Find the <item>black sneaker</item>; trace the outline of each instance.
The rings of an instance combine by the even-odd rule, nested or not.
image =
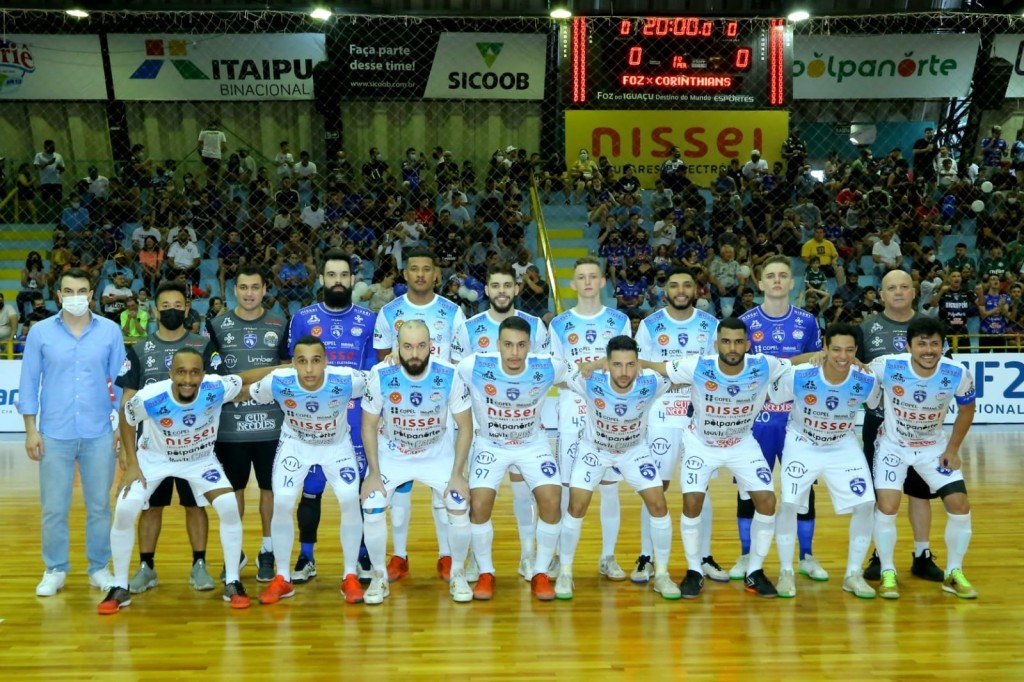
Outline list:
[[[867,566],[863,572],[863,578],[868,581],[879,581],[881,578],[881,564],[876,550],[872,555]],[[939,578],[941,581],[942,577]]]
[[[314,560],[300,554],[292,574],[292,582],[296,584],[303,584],[317,576],[316,565]]]
[[[272,552],[260,551],[257,558],[257,573],[256,578],[258,582],[271,582],[276,574],[274,568],[274,556]]]
[[[776,588],[765,575],[762,569],[758,569],[745,577],[746,592],[765,598],[774,598],[778,596]]]
[[[694,599],[698,597],[703,590],[704,580],[704,576],[698,571],[688,570],[684,578],[680,583],[680,587],[682,598],[687,599]]]
[[[225,585],[223,596],[223,600],[229,603],[230,607],[234,609],[244,609],[250,607],[250,600],[241,581],[234,581]]]
[[[934,561],[934,558],[930,549],[926,549],[920,556],[914,556],[911,571],[912,575],[927,580],[937,582],[943,582],[945,578],[944,571],[938,567]]]
[[[121,587],[113,587],[108,592],[105,598],[98,606],[98,613],[101,615],[110,615],[116,613],[122,608],[131,605],[131,595],[129,591]]]

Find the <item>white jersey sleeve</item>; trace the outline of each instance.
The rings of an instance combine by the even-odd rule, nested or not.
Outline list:
[[[788,360],[766,355],[765,357],[768,361],[770,372],[770,381],[774,383],[782,377],[788,369],[792,367],[792,363]]]
[[[391,350],[394,346],[394,330],[387,316],[382,311],[376,317],[373,335],[373,348],[376,350]]]
[[[452,415],[456,415],[471,409],[472,403],[470,389],[467,383],[463,378],[462,374],[457,371],[455,378],[452,384],[451,395],[449,401],[449,410]],[[472,363],[469,363],[470,373],[472,370]]]
[[[536,348],[531,348],[531,351],[540,354],[546,354],[550,353],[550,336],[547,328],[543,321],[538,319],[536,330]]]
[[[783,372],[779,378],[772,382],[769,391],[769,400],[776,404],[781,404],[793,401],[795,397],[793,388],[794,374],[793,366],[792,365]]]
[[[249,391],[251,399],[258,404],[269,404],[275,401],[272,389],[272,384],[275,374],[279,370],[275,370],[250,386]]]
[[[361,402],[361,406],[364,411],[371,414],[381,415],[383,408],[383,399],[378,366],[371,369],[368,373],[363,400]]]
[[[130,399],[125,402],[124,407],[124,411],[126,423],[134,427],[141,423],[146,417],[143,401],[143,395],[140,395],[140,392],[136,392]]]
[[[876,409],[882,404],[884,393],[882,385],[886,360],[892,356],[884,355],[871,361],[869,365],[870,372],[876,377],[876,389],[869,398],[866,404],[869,409]]]
[[[456,327],[452,342],[450,355],[452,363],[459,363],[466,355],[470,346],[470,342],[468,325],[464,322]]]
[[[693,385],[697,366],[700,356],[692,356],[679,360],[666,362],[667,375],[673,384],[682,385]]]

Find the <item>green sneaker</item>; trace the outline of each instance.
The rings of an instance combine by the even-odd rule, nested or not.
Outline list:
[[[976,599],[978,594],[966,578],[962,569],[953,569],[947,576],[942,586],[942,590],[954,594],[961,599]]]
[[[884,599],[899,599],[896,572],[890,569],[881,571],[881,582],[878,591],[878,596]]]

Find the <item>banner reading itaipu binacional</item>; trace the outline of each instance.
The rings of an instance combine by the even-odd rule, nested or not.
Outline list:
[[[633,164],[644,188],[653,188],[662,164],[671,156],[671,147],[679,147],[691,181],[703,187],[708,185],[721,167],[727,167],[734,157],[742,164],[749,160],[751,150],[758,149],[769,164],[781,160],[781,147],[788,135],[788,111],[682,111],[594,110],[571,110],[566,112],[566,162],[570,168],[578,157],[580,150],[587,150],[593,161],[604,155],[620,174],[623,164]]]

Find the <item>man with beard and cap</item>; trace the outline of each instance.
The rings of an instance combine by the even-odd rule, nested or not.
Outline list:
[[[328,365],[363,370],[371,368],[377,362],[372,345],[376,314],[365,308],[352,304],[353,273],[350,257],[341,249],[330,249],[325,253],[321,264],[319,277],[323,290],[323,302],[304,307],[292,318],[289,330],[289,357],[293,354],[298,339],[308,336],[319,338],[325,345]],[[297,515],[300,534],[300,554],[292,574],[292,581],[301,584],[316,576],[314,546],[317,541],[317,531],[320,521],[322,496],[327,484],[326,476],[319,466],[313,466],[306,477],[297,510]],[[349,400],[348,420],[360,475],[365,476],[366,464],[360,427],[362,418],[360,399]],[[360,579],[368,579],[369,561],[364,550],[361,549],[358,570]]]
[[[679,359],[694,355],[713,354],[713,343],[718,322],[711,314],[694,308],[696,282],[690,271],[680,267],[668,270],[665,287],[666,305],[650,315],[641,322],[636,334],[641,359],[654,362]],[[663,487],[667,490],[683,451],[681,433],[689,424],[689,389],[679,388],[667,393],[657,400],[649,414],[647,439],[660,473]],[[654,576],[653,551],[650,528],[650,517],[645,505],[641,510],[641,552],[631,578],[634,583],[646,583]],[[704,545],[701,552],[703,573],[715,581],[728,582],[728,575],[715,561],[710,550],[712,515],[710,500],[706,498],[701,514]]]
[[[158,286],[155,298],[158,325],[156,332],[128,347],[124,370],[114,381],[123,391],[122,406],[143,388],[167,378],[174,354],[182,348],[191,348],[203,354],[208,372],[218,370],[222,361],[210,339],[188,331],[184,324],[189,305],[184,284],[174,281],[165,281]],[[127,585],[132,594],[142,593],[159,584],[155,566],[155,553],[162,526],[163,509],[171,503],[172,490],[177,488],[179,503],[186,510],[186,526],[193,554],[189,583],[194,589],[202,591],[215,589],[215,582],[207,570],[205,554],[208,536],[208,517],[205,509],[197,505],[191,486],[184,479],[169,477],[150,489],[147,508],[141,512],[138,525],[140,566]],[[146,435],[140,424],[140,435]]]
[[[381,310],[375,324],[373,345],[380,360],[393,352],[399,329],[410,320],[422,320],[430,333],[431,355],[445,362],[450,361],[456,329],[465,324],[465,316],[457,304],[436,294],[434,290],[440,272],[435,255],[431,250],[422,247],[412,249],[405,254],[405,267],[403,273],[408,286],[407,293],[386,304]],[[408,576],[407,545],[410,501],[407,494],[398,494],[391,500],[393,556],[388,565],[388,576],[391,581]],[[439,550],[437,569],[438,577],[447,582],[451,571],[452,559],[447,540],[447,521],[444,502],[436,496],[432,507]],[[409,493],[411,487],[404,489],[400,487],[397,493]]]
[[[261,520],[262,542],[257,558],[257,581],[270,582],[275,577],[271,530],[273,509],[272,472],[283,416],[277,405],[263,405],[247,400],[224,405],[222,412],[215,452],[237,497],[240,515],[245,513],[245,493],[251,472],[255,473],[260,492],[259,511]],[[283,315],[267,310],[262,306],[268,283],[263,270],[253,264],[239,267],[235,278],[234,291],[237,303],[235,307],[207,321],[207,334],[223,360],[218,372],[235,374],[252,370],[266,370],[289,358],[287,319]],[[244,567],[247,562],[244,555],[240,563]]]
[[[498,351],[499,327],[503,321],[514,316],[524,320],[530,327],[530,352],[543,354],[548,352],[548,330],[539,318],[515,309],[514,304],[521,287],[517,282],[513,267],[506,264],[497,264],[488,269],[485,292],[490,303],[490,309],[472,317],[456,329],[451,355],[452,362],[456,362],[477,353],[493,353]],[[515,466],[508,472],[513,495],[513,508],[518,527],[521,545],[519,573],[526,580],[531,579],[535,554],[534,549],[535,524],[534,501],[530,487]],[[475,573],[471,565],[467,573]],[[474,576],[470,575],[468,579],[473,582]]]

